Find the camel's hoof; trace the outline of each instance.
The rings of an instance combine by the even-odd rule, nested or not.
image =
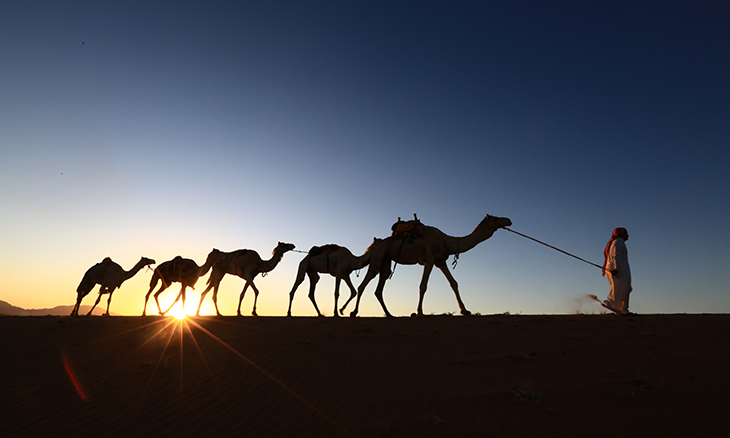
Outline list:
[[[350,317],[355,317],[357,316],[357,312],[353,311],[350,313]]]
[[[472,316],[472,313],[470,311],[466,310],[462,310],[461,313],[461,315],[466,316]]]
[[[292,317],[291,313],[289,311],[286,316],[288,317]]]

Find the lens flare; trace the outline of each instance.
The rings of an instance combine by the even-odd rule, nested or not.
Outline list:
[[[167,314],[167,315],[172,316],[177,319],[181,320],[185,319],[188,315],[188,313],[186,309],[181,305],[175,305]]]
[[[88,399],[86,395],[82,390],[77,380],[68,363],[65,355],[62,355],[63,362],[65,370],[70,379],[72,384],[79,395],[83,401],[88,402]]]

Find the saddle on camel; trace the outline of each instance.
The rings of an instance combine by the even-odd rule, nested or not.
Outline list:
[[[426,226],[422,224],[414,212],[414,219],[409,221],[402,221],[400,217],[398,218],[397,222],[393,224],[391,228],[393,236],[401,240],[398,247],[398,251],[394,260],[395,265],[398,264],[402,248],[405,243],[410,243],[415,239],[418,243],[418,239],[424,236],[426,230]],[[391,271],[390,278],[394,274],[395,266],[392,273]]]
[[[330,254],[333,252],[339,250],[340,246],[336,244],[328,244],[321,246],[314,246],[309,250],[308,254],[313,257],[318,255],[325,254],[326,256],[326,265],[327,273],[331,272],[330,271]]]
[[[417,217],[414,212],[414,219],[409,221],[402,221],[400,217],[399,217],[397,222],[393,224],[391,228],[392,232],[392,236],[399,236],[405,239],[410,239],[422,237],[425,232],[425,227]]]

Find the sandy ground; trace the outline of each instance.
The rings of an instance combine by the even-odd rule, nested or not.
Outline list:
[[[726,436],[730,429],[728,409],[730,351],[730,315],[646,315],[623,317],[612,315],[499,315],[470,317],[436,316],[421,318],[356,318],[212,317],[190,318],[183,323],[169,317],[0,317],[0,436],[194,436],[515,437],[595,437]]]

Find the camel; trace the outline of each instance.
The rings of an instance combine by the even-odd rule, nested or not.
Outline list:
[[[339,312],[343,313],[348,304],[357,294],[349,276],[353,270],[360,269],[369,264],[370,256],[370,248],[362,255],[358,257],[354,256],[347,248],[333,244],[329,244],[321,247],[313,246],[305,257],[300,263],[296,279],[290,294],[290,301],[287,316],[291,318],[291,308],[295,293],[300,284],[304,281],[305,274],[309,277],[310,283],[309,297],[319,317],[323,316],[318,308],[315,298],[315,291],[316,285],[319,280],[319,273],[326,273],[335,277],[334,305],[334,316],[339,317],[337,306],[338,301],[340,284],[343,279],[351,291],[350,297]]]
[[[273,257],[269,260],[263,261],[255,250],[243,249],[227,253],[214,249],[208,257],[213,263],[212,271],[207,283],[206,289],[202,292],[199,305],[196,313],[198,317],[204,299],[208,292],[213,288],[213,299],[217,316],[222,316],[218,309],[217,300],[218,289],[221,281],[226,274],[233,274],[245,279],[245,284],[239,298],[237,316],[241,316],[240,308],[248,286],[252,288],[255,294],[252,315],[257,317],[256,308],[259,291],[253,282],[254,278],[260,273],[268,273],[276,267],[285,253],[294,249],[295,244],[279,242],[277,246],[273,251]]]
[[[132,277],[144,267],[156,263],[153,259],[142,257],[133,268],[128,271],[124,271],[122,267],[113,261],[108,256],[101,262],[91,267],[85,274],[81,282],[77,288],[77,301],[72,311],[71,316],[77,316],[82,299],[89,294],[96,284],[101,284],[99,294],[95,303],[92,307],[87,316],[91,315],[94,309],[100,302],[102,295],[109,294],[105,316],[109,316],[109,310],[110,304],[114,290],[120,287],[123,282]]]
[[[194,260],[184,258],[178,256],[171,260],[162,263],[156,267],[150,282],[150,288],[145,298],[145,302],[142,316],[146,316],[146,310],[148,299],[160,279],[162,283],[158,291],[153,295],[160,315],[166,315],[177,302],[182,298],[182,304],[184,309],[186,296],[185,294],[187,286],[194,290],[199,277],[204,276],[211,268],[215,258],[212,252],[207,258],[203,266],[198,266]],[[181,290],[173,302],[167,310],[163,312],[159,303],[158,296],[174,282],[181,282]]]
[[[470,250],[480,243],[490,238],[497,229],[513,225],[510,219],[487,215],[477,226],[471,234],[463,237],[454,237],[447,235],[434,227],[424,225],[417,219],[407,222],[397,222],[393,227],[394,234],[378,242],[374,243],[368,271],[359,287],[355,308],[351,313],[353,317],[357,315],[362,294],[370,281],[378,274],[379,279],[375,294],[387,317],[392,317],[383,300],[383,292],[384,284],[391,274],[391,261],[401,264],[410,265],[417,264],[425,266],[419,288],[418,316],[423,316],[423,301],[430,275],[434,266],[438,267],[444,274],[454,292],[462,315],[470,315],[459,295],[458,284],[449,271],[446,261],[451,254],[458,258],[459,254]],[[398,231],[403,228],[410,229],[404,232]]]

